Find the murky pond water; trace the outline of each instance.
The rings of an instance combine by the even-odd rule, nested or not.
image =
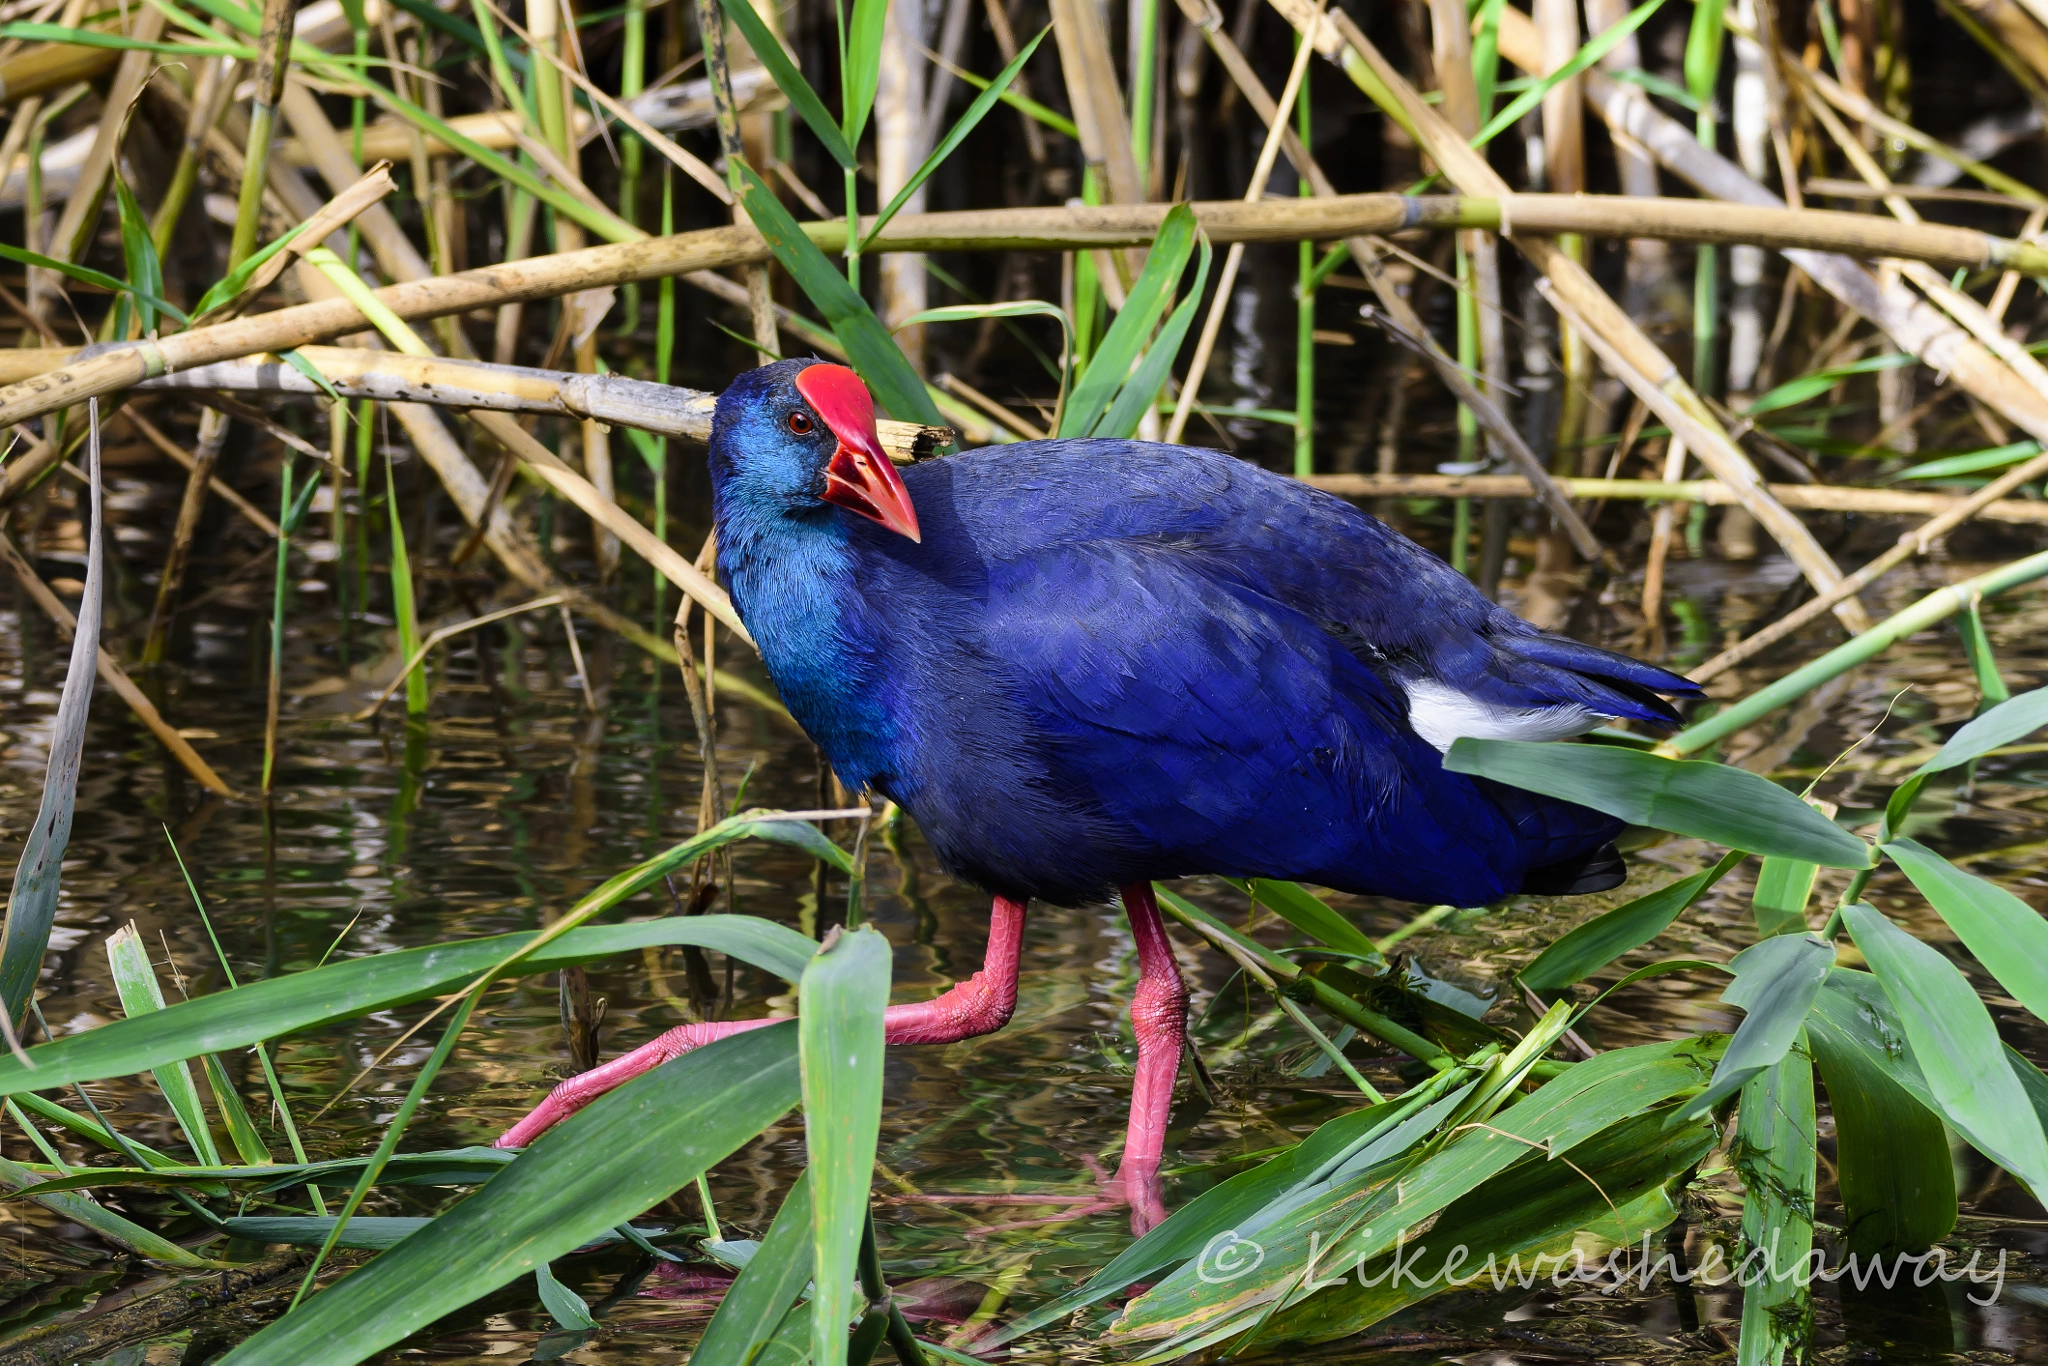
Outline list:
[[[243,980],[302,971],[322,960],[539,926],[607,876],[692,832],[700,773],[675,673],[613,641],[582,639],[594,713],[554,616],[521,617],[454,646],[425,733],[348,720],[396,665],[381,635],[354,640],[355,675],[344,674],[325,600],[296,633],[275,803],[208,802],[155,759],[130,721],[103,698],[96,706],[42,1009],[57,1034],[87,1029],[118,1015],[104,945],[128,922],[192,994],[219,989],[222,973],[173,863],[166,830],[186,857],[233,968]],[[891,1051],[882,1151],[884,1262],[936,1337],[1029,1306],[1098,1268],[1129,1240],[1121,1214],[989,1234],[980,1227],[1015,1211],[917,1202],[916,1195],[1089,1189],[1088,1160],[1120,1144],[1133,1050],[1124,1013],[1136,975],[1132,945],[1115,910],[1033,908],[1016,1020],[999,1035],[950,1047]],[[1729,1352],[1740,1310],[1734,1291],[1679,1295],[1661,1280],[1611,1294],[1539,1288],[1442,1296],[1316,1355],[1358,1361],[1707,1358]],[[2048,1360],[2048,1242],[2038,1206],[1958,1146],[1966,1215],[1952,1245],[2012,1254],[1996,1304],[1969,1304],[1970,1284],[1820,1296],[1818,1347],[1826,1360]],[[1227,962],[1180,936],[1181,963],[1197,989],[1197,1043],[1218,1088],[1206,1102],[1185,1085],[1169,1147],[1171,1203],[1188,1199],[1240,1158],[1297,1139],[1356,1099],[1286,1024],[1234,985]],[[1869,731],[1878,734],[1822,781],[1822,796],[1865,809],[1977,700],[1950,631],[1913,640],[1730,748],[1752,766],[1813,775]],[[591,1301],[607,1298],[597,1335],[555,1338],[527,1279],[418,1336],[388,1358],[679,1362],[715,1305],[717,1278],[655,1272],[636,1255],[608,1251],[557,1267]],[[492,995],[406,1138],[410,1150],[489,1142],[568,1067],[556,986],[538,978]],[[356,1155],[372,1145],[432,1041],[401,1038],[425,1008],[409,1007],[283,1040],[276,1059],[313,1156]],[[1638,851],[1628,893],[1455,915],[1404,941],[1415,971],[1516,1027],[1529,1017],[1501,992],[1510,972],[1577,920],[1703,862],[1704,848],[1676,840]],[[896,1000],[932,996],[981,965],[987,899],[939,874],[913,830],[872,850],[871,914],[895,946]],[[1986,762],[1969,794],[1920,818],[1916,836],[2038,904],[2048,835],[2048,754],[2022,753]],[[251,774],[263,731],[263,653],[249,605],[220,600],[194,613],[172,710],[222,768]],[[0,1327],[120,1298],[148,1280],[47,1210],[17,1202],[0,1212]],[[65,654],[43,622],[0,603],[0,828],[10,857],[33,813]],[[755,706],[721,704],[721,766],[729,793],[750,772],[748,803],[810,808],[819,798],[811,746]],[[690,968],[678,950],[591,967],[609,1056],[690,1017]],[[1672,975],[1622,992],[1581,1030],[1599,1048],[1733,1025],[1715,979]],[[735,854],[734,908],[818,932],[844,904],[840,882],[818,889],[810,862],[780,846],[744,845]],[[727,1236],[760,1234],[803,1157],[794,1116],[716,1170],[710,1189]],[[1780,565],[1679,564],[1673,589],[1723,628],[1760,613],[1784,587]],[[1723,960],[1752,939],[1746,877],[1735,876],[1630,963],[1683,954]],[[2015,688],[2048,682],[2048,593],[1986,604],[1992,638]],[[133,1136],[175,1151],[178,1131],[156,1092],[119,1080],[90,1088],[106,1114]],[[248,1305],[155,1340],[146,1360],[203,1362],[248,1328]],[[781,982],[714,959],[710,982],[731,1017],[787,1009]],[[1705,1180],[1688,1206],[1691,1251],[1732,1238],[1738,1211],[1725,1176]],[[1876,902],[1938,944],[1948,934],[1903,882],[1879,878]],[[365,1213],[432,1213],[446,1192],[382,1187]],[[1994,993],[2007,1039],[2048,1062],[2048,1033]],[[109,1201],[176,1235],[199,1231],[167,1201],[119,1195]],[[1354,899],[1344,908],[1376,937],[1406,924],[1417,908]],[[1878,596],[1895,606],[1967,566],[1951,563],[1888,583]],[[1062,1330],[1023,1355],[1089,1360],[1083,1332]],[[1394,1060],[1354,1046],[1358,1066],[1385,1088],[1407,1085]],[[1242,924],[1242,898],[1198,880],[1187,894]],[[703,1222],[695,1193],[682,1193],[649,1217],[679,1226]],[[628,905],[631,917],[671,911],[665,888]],[[1784,666],[1782,659],[1714,690],[1732,696]],[[10,1125],[5,1154],[32,1156]]]

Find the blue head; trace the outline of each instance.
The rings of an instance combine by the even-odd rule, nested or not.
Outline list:
[[[916,513],[906,489],[879,442],[871,395],[851,369],[812,360],[789,360],[746,371],[719,396],[708,453],[721,522],[728,508],[742,506],[755,515],[816,520],[835,505],[915,540],[921,539]]]

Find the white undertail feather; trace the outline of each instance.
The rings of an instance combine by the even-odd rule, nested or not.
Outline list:
[[[1409,702],[1409,723],[1418,735],[1443,753],[1460,737],[1536,741],[1558,740],[1585,733],[1611,718],[1574,703],[1525,709],[1492,705],[1432,679],[1401,680]]]

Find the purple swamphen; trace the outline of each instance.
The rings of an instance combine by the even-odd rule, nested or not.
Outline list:
[[[1588,809],[1444,770],[1440,754],[1459,736],[1558,740],[1615,717],[1669,726],[1678,716],[1658,694],[1698,696],[1697,685],[1670,672],[1534,628],[1488,600],[1438,558],[1344,501],[1215,451],[1121,440],[1075,439],[996,446],[895,471],[879,444],[869,392],[848,368],[798,359],[743,374],[718,400],[710,451],[720,568],[783,700],[849,789],[878,791],[909,811],[947,870],[995,896],[985,968],[934,1001],[889,1008],[890,1043],[951,1042],[1000,1029],[1012,1012],[1026,903],[1095,904],[1120,891],[1141,965],[1132,1014],[1140,1049],[1126,1148],[1101,1204],[1128,1201],[1138,1232],[1163,1218],[1158,1173],[1184,1036],[1187,998],[1150,882],[1202,873],[1292,880],[1426,904],[1486,905],[1514,892],[1573,895],[1619,884],[1618,821]],[[686,1025],[561,1087],[499,1142],[519,1146],[602,1092],[688,1049],[765,1021]]]

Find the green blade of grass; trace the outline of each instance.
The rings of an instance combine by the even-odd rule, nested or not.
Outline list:
[[[1091,434],[1096,436],[1125,439],[1134,435],[1143,416],[1150,411],[1170,372],[1201,299],[1211,263],[1211,248],[1206,235],[1197,231],[1199,258],[1193,283],[1130,374],[1111,405]]]
[[[1818,872],[1818,866],[1806,861],[1772,857],[1761,862],[1752,899],[1753,917],[1760,935],[1766,937],[1807,929],[1806,911]]]
[[[385,463],[386,493],[390,540],[389,556],[393,614],[396,621],[402,660],[417,660],[405,677],[406,709],[409,717],[424,717],[428,710],[429,698],[424,659],[420,657],[420,639],[413,584],[391,462],[387,455]]]
[[[605,1095],[545,1135],[481,1190],[359,1271],[241,1344],[222,1366],[338,1366],[363,1360],[436,1320],[626,1222],[688,1183],[788,1112],[799,1094],[796,1028],[781,1024],[737,1035],[674,1060]]]
[[[1946,478],[2005,468],[2032,458],[2043,449],[2038,441],[2027,440],[1996,447],[1944,457],[1913,466],[1893,477],[1897,480]]]
[[[891,0],[853,0],[851,19],[844,36],[841,56],[842,116],[841,131],[847,146],[857,146],[867,125],[878,90],[885,25]]]
[[[1377,961],[1382,958],[1372,940],[1322,900],[1297,883],[1262,878],[1247,880],[1228,878],[1224,880],[1320,943],[1367,961]]]
[[[132,922],[119,928],[108,940],[106,948],[110,972],[126,1018],[131,1021],[141,1020],[167,1009],[160,986],[145,948]],[[188,1063],[181,1057],[162,1062],[150,1069],[202,1166],[218,1167],[220,1161]]]
[[[864,253],[876,237],[934,172],[944,163],[997,103],[1051,30],[1047,28],[1031,39],[988,87],[984,88],[870,225],[861,241],[859,250]],[[746,0],[727,0],[728,7],[746,8]]]
[[[1312,1255],[1320,1267],[1331,1269],[1382,1256],[1427,1219],[1531,1154],[1565,1153],[1609,1127],[1706,1083],[1714,1051],[1711,1042],[1692,1039],[1612,1051],[1576,1066],[1480,1125],[1468,1125],[1419,1147],[1403,1162],[1361,1170],[1257,1232],[1264,1258],[1248,1273],[1217,1284],[1199,1258],[1180,1267],[1127,1307],[1118,1328],[1125,1333],[1194,1332],[1231,1325],[1233,1333],[1252,1326],[1252,1319],[1237,1323],[1242,1307],[1249,1304],[1254,1321],[1264,1308],[1309,1298],[1301,1279]],[[1164,1353],[1168,1346],[1148,1343],[1148,1349]]]
[[[813,1267],[812,1207],[809,1169],[799,1174],[760,1245],[726,1293],[691,1356],[698,1366],[743,1366],[771,1337],[811,1280]]]
[[[860,374],[891,417],[901,420],[943,425],[923,383],[888,332],[855,288],[834,268],[751,167],[740,164],[742,206],[778,260],[823,315]]]
[[[834,160],[844,169],[857,169],[858,161],[846,137],[794,60],[747,0],[722,0],[723,8],[778,87]]]
[[[884,1035],[883,1015],[889,995],[891,956],[887,939],[865,926],[828,942],[806,967],[800,989],[803,1006],[799,1020],[806,1141],[812,1182],[813,1315],[812,1359],[819,1366],[843,1366],[847,1358],[846,1325],[857,1301],[856,1264],[866,1220],[880,1123]]]
[[[1756,853],[1804,860],[1828,867],[1866,868],[1874,865],[1875,850],[1775,783],[1732,766],[1703,761],[1676,761],[1623,747],[1459,738],[1443,762],[1449,771],[1473,774],[1584,805],[1628,821]]]
[[[598,1326],[582,1298],[554,1277],[549,1266],[543,1263],[534,1267],[534,1272],[538,1293],[544,1307],[560,1329],[567,1331],[588,1331]]]
[[[142,1022],[123,1020],[40,1044],[29,1052],[34,1071],[12,1057],[0,1058],[0,1095],[144,1072],[165,1062],[246,1046],[323,1024],[444,994],[532,944],[537,935],[524,933],[464,941],[351,960],[178,1003]],[[814,945],[795,932],[754,917],[706,915],[573,930],[519,962],[520,974],[539,974],[657,945],[684,944],[717,950],[795,981]]]
[[[1844,1234],[1849,1252],[1865,1258],[1922,1252],[1950,1233],[1958,1215],[1953,1161],[1943,1123],[1894,1078],[1897,1063],[1883,1047],[1835,1022],[1839,993],[1825,987],[1807,1021],[1807,1036],[1828,1097],[1836,1135],[1836,1179],[1843,1207]],[[1830,984],[1848,975],[1836,972]]]
[[[4,1010],[7,1037],[12,1043],[35,990],[56,912],[62,865],[74,817],[87,720],[97,671],[97,655],[103,607],[103,511],[97,400],[89,406],[89,500],[86,574],[65,675],[48,747],[49,757],[37,815],[23,845],[9,899],[4,931],[0,931],[0,1010]],[[7,1058],[5,1064],[19,1068],[19,1059]]]
[[[148,220],[123,176],[117,170],[112,177],[117,200],[120,231],[129,283],[134,292],[142,335],[148,337],[156,330],[156,310],[150,300],[161,296],[164,289],[161,265],[156,252]]]
[[[221,1267],[225,1264],[201,1257],[120,1215],[102,1207],[86,1195],[57,1193],[36,1197],[38,1203],[55,1213],[90,1229],[120,1246],[128,1247],[140,1256],[181,1268],[195,1269]],[[38,1184],[40,1179],[26,1168],[0,1157],[0,1182],[15,1189]]]
[[[1129,291],[1125,303],[1074,386],[1057,435],[1063,437],[1088,435],[1096,431],[1117,392],[1122,388],[1173,299],[1176,286],[1195,247],[1197,226],[1191,207],[1177,204],[1163,219],[1142,272]]]
[[[1665,1132],[1664,1113],[1656,1110],[1615,1123],[1551,1162],[1535,1152],[1445,1208],[1436,1223],[1468,1251],[1460,1276],[1478,1275],[1472,1288],[1491,1291],[1499,1276],[1514,1290],[1544,1277],[1534,1259],[1546,1256],[1566,1265],[1581,1238],[1624,1247],[1668,1226],[1677,1215],[1669,1186],[1713,1147],[1714,1131],[1699,1124]],[[1408,1266],[1425,1267],[1447,1263],[1450,1247],[1433,1236],[1426,1243],[1377,1258],[1358,1275],[1276,1317],[1257,1335],[1260,1348],[1287,1342],[1322,1342],[1362,1332],[1404,1308],[1449,1289],[1444,1281],[1424,1275],[1405,1279],[1392,1270],[1395,1255]]]
[[[1665,0],[1647,0],[1626,17],[1594,37],[1579,49],[1570,60],[1524,91],[1485,124],[1471,142],[1472,147],[1483,147],[1502,131],[1540,104],[1544,96],[1555,86],[1576,76],[1597,62],[1625,38],[1642,26],[1663,4]]]
[[[1883,848],[1998,983],[2038,1018],[2048,1019],[2048,923],[2031,906],[2001,886],[1967,872],[1910,838],[1899,838]]]
[[[1743,1086],[1733,1157],[1746,1189],[1742,1225],[1745,1244],[1766,1251],[1761,1274],[1744,1284],[1737,1366],[1773,1366],[1802,1358],[1811,1329],[1811,1290],[1801,1276],[1812,1248],[1816,1170],[1816,1115],[1812,1065],[1803,1047],[1792,1051]]]
[[[1601,915],[1567,933],[1547,948],[1518,978],[1527,986],[1543,993],[1576,984],[1628,952],[1652,941],[1748,855],[1739,849],[1726,854],[1714,866],[1649,893]]]

